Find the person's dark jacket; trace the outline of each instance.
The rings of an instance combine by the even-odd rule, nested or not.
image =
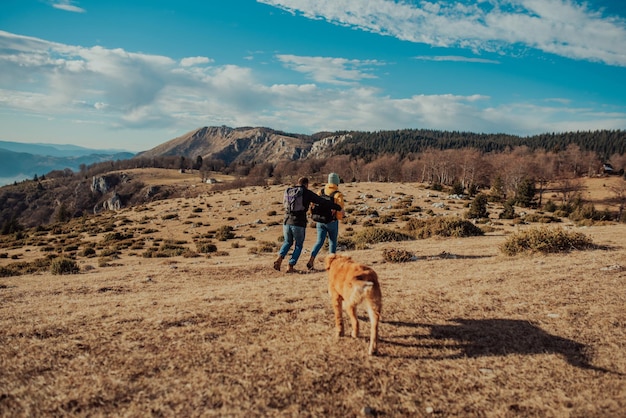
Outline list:
[[[303,189],[303,205],[305,210],[296,212],[286,213],[285,216],[284,224],[305,227],[307,226],[307,214],[310,204],[313,203],[329,207],[332,209],[339,211],[343,209],[337,204],[329,201],[323,198],[306,188]]]

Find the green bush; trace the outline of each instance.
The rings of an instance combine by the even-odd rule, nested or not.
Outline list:
[[[252,254],[267,253],[271,253],[275,252],[280,248],[280,244],[276,242],[264,241],[259,241],[258,244],[260,245],[253,247],[248,248],[248,253]]]
[[[235,238],[235,234],[232,232],[233,230],[232,226],[224,225],[217,230],[214,237],[220,241],[225,241],[229,239]]]
[[[160,244],[159,248],[151,248],[145,251],[141,254],[145,258],[165,258],[178,256],[182,255],[188,251],[189,249],[182,245],[180,241],[167,240]],[[153,244],[158,245],[156,242]]]
[[[79,273],[80,269],[76,261],[66,258],[60,258],[53,260],[50,266],[50,270],[52,274],[56,275],[71,274],[75,274]]]
[[[592,220],[594,221],[607,220],[611,219],[611,214],[607,211],[597,211],[592,203],[587,203],[576,207],[569,215],[569,219],[575,222],[579,222],[585,220]]]
[[[513,199],[507,199],[504,204],[503,206],[503,210],[499,215],[499,219],[512,219],[516,218],[514,207],[515,200]]]
[[[545,211],[550,212],[554,212],[557,210],[557,206],[556,205],[552,200],[549,200],[544,204],[543,209]]]
[[[546,223],[561,222],[560,218],[553,216],[543,214],[535,213],[533,214],[528,214],[522,219],[526,222],[542,223]]]
[[[10,266],[0,266],[0,277],[5,277],[18,276],[22,274],[19,269],[14,266],[8,265]]]
[[[465,218],[469,219],[473,219],[486,218],[488,217],[487,207],[488,197],[484,194],[478,194],[472,201],[470,205],[469,211],[465,214]]]
[[[415,238],[409,234],[380,227],[368,227],[354,234],[351,238],[355,249],[362,249],[367,248],[368,244],[374,244],[384,242],[390,242],[412,240]]]
[[[417,260],[414,254],[406,250],[400,249],[383,249],[383,259],[388,262],[407,262]]]
[[[217,246],[209,241],[199,241],[195,243],[197,251],[204,254],[208,253],[212,253],[217,251]]]
[[[541,227],[518,232],[510,236],[499,248],[504,254],[512,256],[521,253],[553,253],[568,252],[572,250],[578,250],[587,249],[593,247],[592,240],[588,237],[581,233],[564,231],[562,228],[553,228]]]
[[[81,256],[86,257],[94,257],[96,254],[96,250],[92,247],[87,247],[83,249],[83,250],[80,254]]]
[[[133,238],[133,233],[125,234],[118,232],[107,233],[103,238],[103,242],[108,243],[119,241],[122,241]]]
[[[417,238],[422,239],[428,238],[433,236],[454,237],[483,236],[484,232],[470,221],[464,220],[457,217],[435,217],[426,219],[419,219],[415,218],[410,220],[404,227]]]

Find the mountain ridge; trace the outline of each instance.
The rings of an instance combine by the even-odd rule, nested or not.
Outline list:
[[[217,159],[221,160],[228,164],[240,162],[251,163],[269,162],[273,163],[283,160],[295,160],[304,159],[311,156],[323,157],[329,147],[341,140],[341,136],[330,133],[328,137],[321,135],[290,134],[265,127],[246,127],[232,128],[224,126],[214,127],[197,128],[148,150],[138,153],[134,158],[148,158],[160,156],[183,156],[188,158]]]
[[[52,171],[69,169],[77,172],[83,165],[87,166],[96,163],[112,160],[129,159],[136,154],[124,151],[118,152],[91,149],[75,146],[69,146],[65,149],[59,149],[55,145],[39,144],[26,144],[4,141],[0,141],[0,186],[46,174]],[[24,152],[30,150],[34,152]]]

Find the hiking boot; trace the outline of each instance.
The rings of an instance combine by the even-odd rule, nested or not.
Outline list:
[[[278,271],[280,271],[281,265],[284,258],[285,257],[279,256],[275,261],[273,265],[273,268]]]
[[[314,266],[315,257],[313,256],[312,255],[306,265],[309,270],[312,270]]]

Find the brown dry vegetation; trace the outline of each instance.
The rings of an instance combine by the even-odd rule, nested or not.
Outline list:
[[[77,221],[39,232],[29,231],[20,243],[2,241],[0,267],[42,260],[51,253],[75,259],[81,274],[54,275],[47,271],[0,278],[0,415],[15,417],[46,416],[330,416],[619,417],[626,408],[626,224],[609,223],[580,228],[565,219],[555,227],[586,234],[596,246],[591,249],[557,254],[505,256],[499,249],[511,234],[537,225],[497,220],[501,208],[489,203],[490,222],[483,237],[437,238],[372,244],[363,249],[346,251],[356,260],[375,267],[384,293],[379,356],[367,356],[368,326],[363,324],[360,339],[334,339],[332,310],[320,259],[313,272],[290,275],[271,269],[281,234],[281,185],[201,194],[197,197],[173,199]],[[368,224],[400,231],[408,218],[452,215],[466,211],[468,203],[414,184],[357,183],[341,185],[351,210],[340,230],[343,237],[356,233]],[[605,184],[593,183],[586,193],[599,201],[606,198]],[[390,249],[417,259],[400,263],[384,262]],[[231,226],[233,238],[222,241],[217,237],[224,226]],[[215,251],[198,254],[201,243],[212,243]],[[312,248],[315,232],[308,228],[306,248]],[[304,268],[308,254],[304,252],[297,267]],[[359,310],[361,321],[367,321],[365,311]]]

